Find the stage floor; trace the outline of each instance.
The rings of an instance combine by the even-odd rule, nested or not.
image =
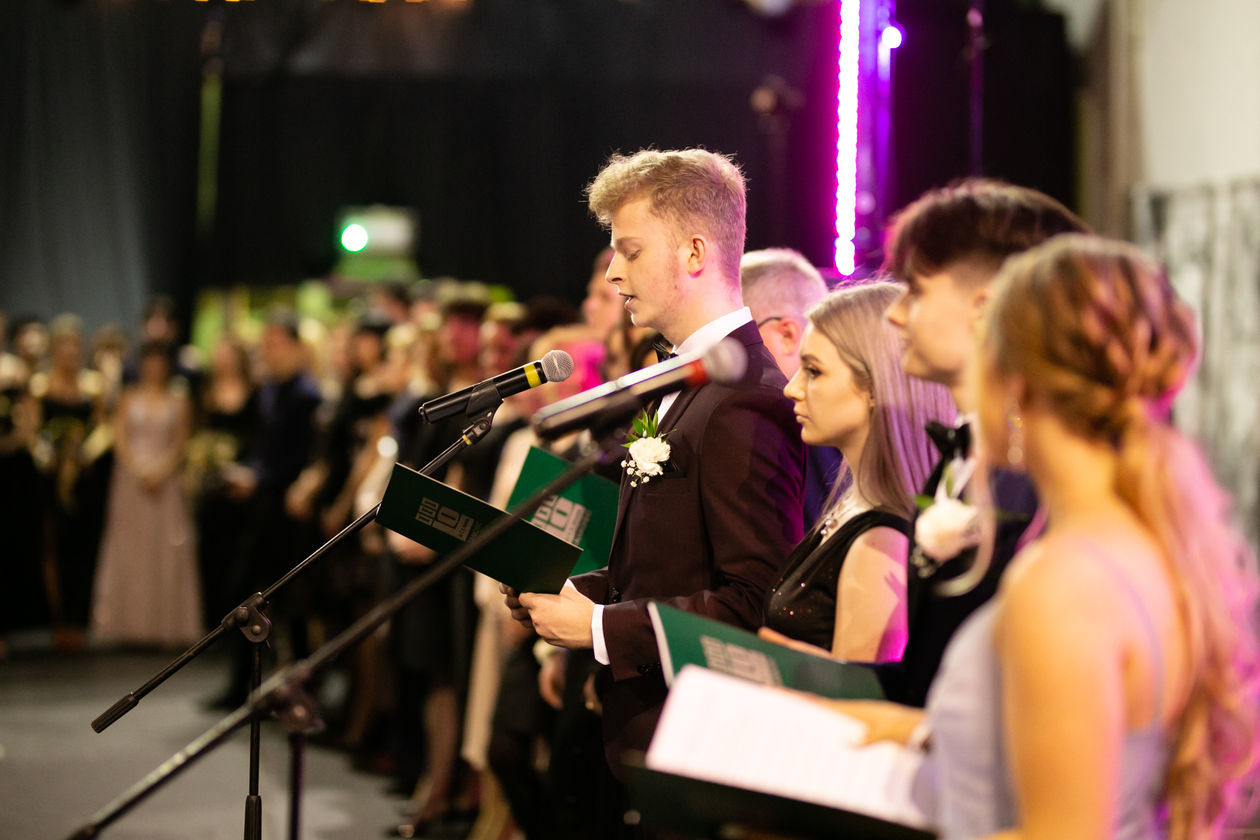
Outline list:
[[[144,698],[136,708],[98,735],[89,723],[122,696],[146,682],[173,658],[173,654],[89,652],[60,656],[28,644],[0,662],[0,837],[9,840],[58,840],[72,834],[100,810],[221,719],[224,713],[205,710],[201,704],[225,684],[226,662],[212,651],[194,661]],[[105,829],[100,836],[114,840],[238,840],[243,837],[245,799],[248,789],[248,728],[243,728]],[[397,823],[403,800],[388,793],[389,778],[355,771],[346,753],[312,745],[306,748],[301,837],[307,840],[357,840],[381,836],[385,827]],[[264,838],[279,840],[288,836],[289,758],[287,734],[273,719],[263,725],[260,770]]]
[[[143,699],[136,708],[98,735],[89,723],[123,695],[147,681],[173,658],[173,654],[88,652],[74,655],[53,655],[38,640],[17,646],[8,659],[0,660],[0,840],[63,840],[90,821],[92,816],[221,719],[223,713],[205,710],[201,704],[224,684],[227,663],[214,650],[191,663]],[[100,836],[109,840],[239,840],[243,837],[244,805],[248,782],[248,730],[243,728],[104,830]],[[347,753],[313,745],[306,749],[301,838],[305,840],[359,840],[382,837],[386,827],[398,823],[403,800],[388,792],[389,778],[355,770]],[[264,840],[288,838],[289,758],[287,735],[275,720],[263,725],[260,771]],[[1229,840],[1260,840],[1260,815],[1245,828],[1227,833]]]

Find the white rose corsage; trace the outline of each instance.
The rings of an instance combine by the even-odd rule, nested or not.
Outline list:
[[[663,472],[671,452],[669,444],[663,439],[670,433],[658,434],[656,417],[644,411],[634,421],[632,430],[624,447],[628,449],[628,457],[621,462],[622,467],[630,477],[630,487],[636,487],[641,483],[647,484],[652,477],[660,476]]]
[[[915,521],[915,545],[909,560],[921,578],[930,577],[945,563],[964,550],[979,545],[981,538],[980,510],[964,502],[960,498],[977,465],[975,458],[955,458],[946,464],[933,496],[918,495],[916,502],[920,512]]]
[[[935,497],[919,496],[916,500],[920,512],[915,521],[915,546],[910,559],[919,576],[925,578],[932,576],[941,566],[964,551],[979,546],[984,537],[985,530],[981,509],[959,499],[974,464],[967,464],[962,481],[941,481]],[[1024,515],[992,508],[991,517],[998,522],[1029,519]]]
[[[980,513],[979,509],[958,499],[948,497],[935,500],[919,514],[915,522],[915,544],[926,556],[924,564],[916,561],[922,575],[927,557],[936,562],[928,574],[940,565],[967,549],[978,545],[982,534]]]

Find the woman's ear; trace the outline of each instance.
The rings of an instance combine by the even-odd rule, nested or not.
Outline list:
[[[1022,412],[1029,407],[1031,396],[1028,386],[1027,380],[1021,376],[1013,376],[1008,382],[1007,387],[1008,395],[1015,406]]]

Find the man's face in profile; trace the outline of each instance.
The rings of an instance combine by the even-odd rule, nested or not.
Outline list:
[[[625,202],[611,217],[611,230],[613,247],[615,252],[607,273],[607,279],[616,286],[635,325],[657,329],[670,341],[676,341],[669,331],[681,298],[680,280],[685,276],[683,246],[676,243],[676,234],[669,223],[652,212],[650,198],[644,197]]]

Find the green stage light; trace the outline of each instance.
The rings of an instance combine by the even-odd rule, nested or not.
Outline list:
[[[360,252],[366,248],[369,242],[369,235],[367,229],[361,224],[353,223],[348,225],[342,230],[340,241],[342,246],[346,251],[354,253]]]
[[[415,246],[418,238],[419,224],[418,214],[411,208],[375,204],[355,206],[345,206],[339,209],[330,232],[337,243],[338,256],[332,270],[339,278],[369,281],[385,278],[400,279],[419,277],[419,270],[415,263]]]

